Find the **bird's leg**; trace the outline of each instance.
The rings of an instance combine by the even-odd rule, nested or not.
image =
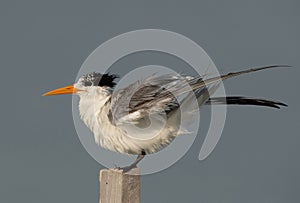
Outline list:
[[[137,159],[133,162],[135,163],[133,163],[129,166],[137,167],[137,164],[146,156],[144,154],[140,154],[141,155],[138,155]]]
[[[139,154],[137,158],[131,165],[124,167],[115,167],[118,169],[123,171],[123,173],[125,173],[129,171],[134,168],[137,168],[137,164],[145,157],[145,154]]]

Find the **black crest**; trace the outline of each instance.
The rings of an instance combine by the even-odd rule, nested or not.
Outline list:
[[[117,84],[114,82],[114,78],[115,79],[119,76],[112,74],[114,75],[110,75],[107,73],[108,74],[103,74],[98,84],[98,86],[104,86],[113,87]]]
[[[81,77],[79,81],[82,85],[87,86],[104,86],[111,87],[111,88],[115,86],[117,84],[113,81],[119,76],[112,74],[111,76],[109,73],[103,74],[95,72],[88,74]]]

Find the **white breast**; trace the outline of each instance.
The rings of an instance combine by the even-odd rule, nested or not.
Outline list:
[[[154,153],[158,151],[169,144],[177,135],[176,130],[170,125],[166,124],[164,128],[159,131],[156,136],[146,139],[142,138],[149,137],[142,134],[138,136],[134,135],[130,135],[126,129],[119,126],[112,125],[107,115],[110,107],[109,103],[110,95],[97,94],[96,96],[81,96],[80,99],[79,108],[80,114],[82,119],[89,129],[93,132],[96,143],[101,146],[112,151],[115,151],[126,154],[141,154],[142,150],[148,153]]]

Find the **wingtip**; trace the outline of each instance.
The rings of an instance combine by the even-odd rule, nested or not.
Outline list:
[[[292,67],[294,66],[288,65],[272,65],[269,67]]]
[[[288,104],[282,103],[278,104],[278,105],[286,107],[288,107]]]
[[[281,107],[288,107],[288,104],[281,102],[277,102],[274,107],[277,108],[277,109],[281,109]],[[275,107],[275,106],[276,106],[277,107]]]

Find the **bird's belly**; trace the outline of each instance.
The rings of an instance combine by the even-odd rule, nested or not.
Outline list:
[[[123,128],[125,126],[117,126],[112,124],[107,116],[109,110],[103,107],[104,108],[97,108],[100,110],[93,116],[89,116],[94,114],[93,113],[94,108],[91,108],[91,114],[82,114],[82,118],[86,125],[90,128],[94,135],[95,141],[97,144],[109,150],[114,151],[125,154],[140,154],[144,153],[148,154],[157,152],[169,144],[178,134],[178,126],[176,122],[171,122],[166,124],[161,128],[156,125],[151,125],[153,128],[149,130],[149,128],[139,131],[133,130],[127,126]]]
[[[98,131],[94,132],[95,140],[97,144],[109,150],[114,151],[125,154],[131,154],[135,155],[143,153],[149,154],[157,152],[168,145],[175,138],[177,134],[171,130],[166,128],[154,137],[147,139],[143,139],[135,137],[130,136],[125,132],[114,126],[107,126]]]

